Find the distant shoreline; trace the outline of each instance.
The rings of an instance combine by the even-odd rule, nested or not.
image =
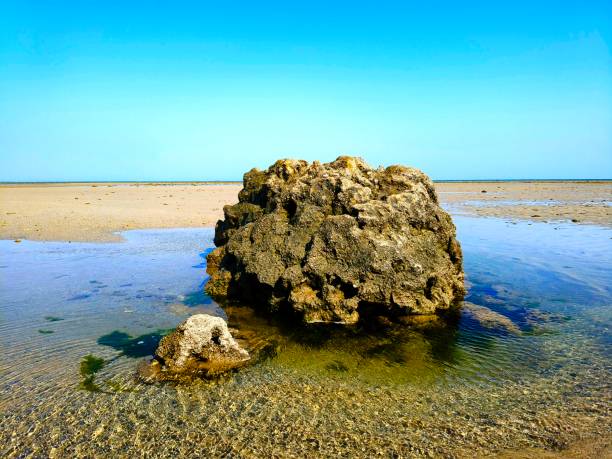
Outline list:
[[[81,186],[85,185],[90,186],[136,185],[160,186],[169,185],[229,185],[242,184],[242,181],[52,181],[14,182],[0,181],[0,186]]]
[[[242,180],[212,180],[210,181],[0,181],[0,186],[66,186],[97,185],[101,186],[116,185],[157,185],[161,186],[166,185],[227,185],[242,184]],[[530,179],[487,179],[433,180],[434,183],[608,183],[612,182],[612,178],[608,179],[542,179],[532,178]]]
[[[224,205],[236,203],[242,182],[100,182],[0,183],[0,239],[60,240],[75,241],[113,241],[122,240],[118,232],[130,229],[192,227],[213,227],[222,216]],[[561,180],[549,181],[509,180],[505,181],[456,181],[436,182],[435,186],[441,203],[448,209],[458,214],[475,216],[525,220],[536,222],[566,222],[598,225],[612,229],[612,180]]]

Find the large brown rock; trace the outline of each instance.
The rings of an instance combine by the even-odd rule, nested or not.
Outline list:
[[[279,160],[265,171],[254,169],[245,174],[238,204],[223,207],[225,218],[217,223],[215,234],[216,249],[209,254],[207,270],[211,277],[205,289],[214,298],[238,299],[253,305],[263,305],[271,311],[287,311],[299,314],[306,322],[328,322],[355,323],[361,316],[372,314],[393,317],[414,314],[431,314],[454,307],[463,297],[464,291],[461,251],[450,216],[440,208],[432,181],[419,170],[402,166],[372,169],[360,158],[340,157],[333,162],[324,164],[299,160]]]

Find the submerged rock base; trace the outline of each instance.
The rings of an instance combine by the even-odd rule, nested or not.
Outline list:
[[[246,173],[238,204],[224,207],[224,219],[216,224],[215,244],[219,247],[209,254],[207,270],[211,277],[206,287],[207,293],[218,299],[237,299],[249,304],[262,305],[271,312],[290,312],[309,322],[355,323],[364,315],[395,317],[419,314],[434,314],[458,304],[464,295],[462,255],[451,218],[439,205],[432,181],[418,169],[401,166],[373,169],[358,157],[340,157],[332,163],[323,164],[298,160],[280,160],[265,171],[254,169]]]

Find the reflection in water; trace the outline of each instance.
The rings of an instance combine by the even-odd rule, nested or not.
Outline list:
[[[456,348],[458,320],[442,320],[434,316],[419,324],[409,326],[387,322],[358,324],[351,326],[318,323],[299,326],[294,323],[262,315],[247,306],[224,305],[229,325],[233,330],[234,335],[249,352],[257,354],[262,349],[267,353],[271,347],[275,349],[275,365],[298,370],[305,374],[325,374],[325,370],[345,372],[360,380],[387,385],[410,382],[420,384],[439,376],[444,364],[456,363],[458,354]]]
[[[206,252],[212,248],[212,230],[131,231],[123,244],[74,244],[0,241],[3,268],[0,280],[0,381],[2,397],[1,456],[131,456],[137,451],[146,456],[211,455],[370,456],[380,452],[399,456],[447,455],[473,456],[507,448],[544,448],[558,451],[577,438],[610,435],[611,317],[611,230],[585,226],[505,223],[499,220],[455,217],[463,247],[471,307],[453,319],[417,321],[406,327],[377,322],[349,327],[317,325],[299,328],[265,317],[244,306],[226,305],[224,311],[202,292]],[[152,353],[163,334],[197,311],[226,317],[235,336],[255,355],[254,364],[218,381],[197,381],[188,386],[168,384],[142,385],[135,377],[137,363]]]

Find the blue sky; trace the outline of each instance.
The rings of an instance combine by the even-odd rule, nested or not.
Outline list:
[[[360,155],[373,165],[399,163],[419,167],[436,179],[537,178],[612,178],[612,5],[605,1],[421,2],[304,2],[300,7],[287,2],[81,2],[5,1],[0,2],[0,181],[87,180],[238,180],[250,167],[265,167],[281,156],[328,161],[341,154]]]

